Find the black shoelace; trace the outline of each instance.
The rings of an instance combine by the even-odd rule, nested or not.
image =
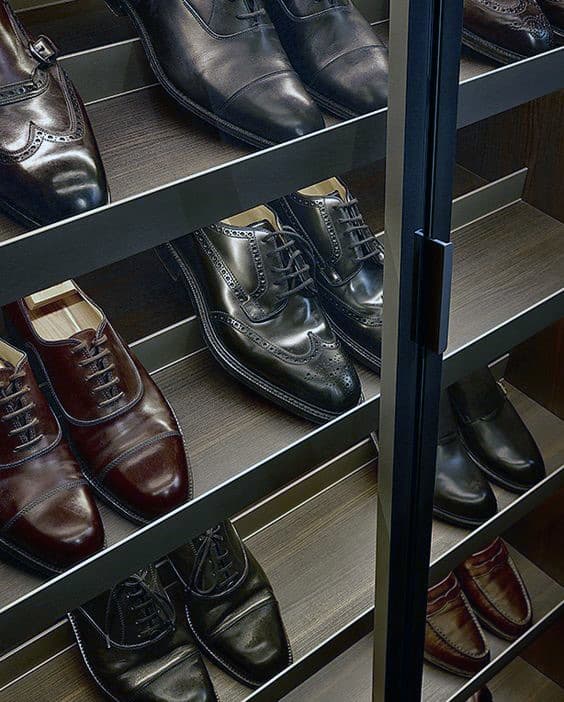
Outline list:
[[[279,293],[280,298],[284,299],[307,289],[315,293],[314,280],[310,273],[311,267],[306,261],[303,253],[296,244],[295,238],[304,241],[291,227],[284,227],[283,229],[274,231],[265,236],[263,240],[274,242],[274,248],[265,255],[270,261],[270,269],[276,276],[274,282],[278,284],[287,283],[287,290]],[[272,261],[276,256],[284,265],[277,265]]]
[[[358,199],[352,198],[345,203],[338,206],[341,216],[339,221],[346,225],[344,233],[351,237],[351,242],[348,248],[353,251],[356,262],[361,262],[378,257],[380,261],[384,261],[384,250],[382,245],[365,222],[361,213],[358,207]]]
[[[228,589],[235,581],[238,576],[238,572],[228,548],[221,523],[203,533],[195,541],[197,548],[192,588],[201,595],[208,595],[217,590],[222,591]],[[206,564],[212,565],[211,574],[206,572]],[[209,578],[210,582],[206,588],[205,581]]]
[[[250,20],[257,19],[262,16],[266,14],[265,9],[260,6],[260,0],[246,0],[249,7],[249,12],[237,14],[236,18],[240,20]],[[238,0],[229,0],[232,2],[236,2]]]
[[[107,336],[101,335],[93,340],[91,344],[84,339],[71,350],[73,354],[85,352],[87,357],[77,363],[81,368],[90,367],[94,370],[86,376],[86,380],[97,382],[91,392],[104,395],[104,399],[98,401],[98,407],[105,407],[114,403],[124,396],[124,392],[119,389],[119,377],[114,373],[115,367],[110,350],[105,347]]]
[[[12,451],[16,452],[27,449],[39,442],[43,437],[43,433],[37,432],[36,428],[39,422],[38,418],[33,413],[36,404],[28,398],[29,386],[24,383],[25,373],[21,371],[15,371],[4,386],[0,387],[0,408],[3,412],[0,421],[12,423],[13,428],[8,432],[10,436],[17,436],[20,442]]]
[[[165,594],[151,587],[147,581],[151,571],[137,573],[114,586],[110,592],[106,609],[104,630],[106,634],[106,647],[111,648],[111,640],[110,635],[113,615],[118,609],[113,607],[114,599],[124,594],[130,611],[134,612],[134,622],[137,629],[136,638],[141,641],[153,640],[158,636],[174,629],[175,623],[175,614],[174,607]]]

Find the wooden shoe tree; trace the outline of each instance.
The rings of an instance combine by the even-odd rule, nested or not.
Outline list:
[[[24,301],[29,312],[30,319],[37,334],[46,341],[58,341],[67,339],[78,332],[89,329],[97,330],[103,319],[101,312],[90,302],[84,298],[81,292],[71,280],[59,284],[25,297]]]
[[[280,229],[280,225],[274,212],[264,205],[260,205],[256,207],[221,221],[224,225],[240,228],[248,227],[258,222],[265,220],[271,224],[274,229]]]
[[[15,368],[24,356],[24,354],[17,349],[0,339],[0,369],[5,368],[9,365]]]

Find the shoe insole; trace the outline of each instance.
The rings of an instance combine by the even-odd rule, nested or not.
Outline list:
[[[273,229],[279,229],[280,227],[274,212],[264,205],[260,205],[256,207],[243,212],[223,220],[222,221],[223,224],[239,228],[246,228],[251,226],[257,222],[265,220],[272,225]]]
[[[339,179],[335,177],[333,177],[323,181],[300,190],[298,192],[303,195],[313,197],[326,197],[336,192],[343,201],[346,201],[346,189]]]

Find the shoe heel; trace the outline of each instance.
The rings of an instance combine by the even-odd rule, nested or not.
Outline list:
[[[120,0],[104,0],[107,5],[113,13],[117,16],[126,16],[126,11],[124,6]]]
[[[155,252],[161,264],[164,269],[175,283],[179,281],[181,277],[181,272],[177,262],[171,250],[171,246],[169,243],[160,245],[155,248]]]

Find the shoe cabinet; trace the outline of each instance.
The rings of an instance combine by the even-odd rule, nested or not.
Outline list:
[[[343,174],[375,232],[384,228],[386,110],[342,123],[328,116],[328,130],[258,152],[219,137],[212,129],[174,107],[157,85],[127,21],[113,16],[101,0],[79,0],[36,7],[32,0],[20,0],[19,9],[30,32],[49,34],[62,51],[62,62],[86,102],[111,186],[113,203],[86,215],[30,232],[0,215],[0,303],[72,277],[99,303],[151,373],[177,413],[189,447],[197,494],[194,502],[146,527],[135,527],[101,504],[108,547],[90,560],[51,580],[39,579],[6,563],[0,562],[0,702],[56,700],[98,702],[101,696],[85,673],[64,614],[150,560],[156,560],[212,524],[236,513],[238,528],[269,575],[281,605],[296,661],[280,676],[253,693],[214,669],[214,684],[221,700],[371,700],[371,679],[378,454],[372,433],[379,422],[380,379],[358,365],[366,403],[320,428],[290,415],[233,382],[214,362],[201,340],[198,325],[182,290],[161,267],[153,247],[201,226],[333,175]],[[448,349],[444,357],[444,386],[487,364],[502,378],[510,349],[564,316],[564,197],[546,195],[547,186],[561,175],[564,138],[564,48],[503,67],[467,50],[462,56],[458,118],[459,134],[452,215],[455,252]],[[534,606],[534,625],[514,644],[490,637],[492,662],[477,676],[466,681],[425,665],[422,700],[464,700],[488,681],[495,700],[564,700],[564,691],[542,666],[543,644],[564,613],[564,578],[546,564],[520,531],[564,486],[564,422],[506,381],[506,391],[538,443],[546,464],[547,478],[522,496],[494,487],[500,511],[492,520],[471,532],[434,521],[429,584],[437,582],[469,555],[503,533],[528,587]],[[389,30],[384,7],[363,7],[383,37]],[[541,144],[541,134],[555,145],[560,161]]]

